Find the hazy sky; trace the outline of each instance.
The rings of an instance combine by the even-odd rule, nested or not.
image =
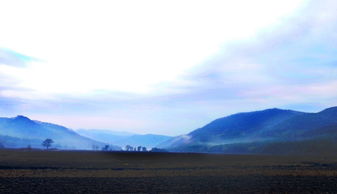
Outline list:
[[[173,135],[183,134],[201,126],[219,117],[238,112],[276,107],[306,111],[318,111],[326,107],[337,105],[337,0],[290,0],[274,1],[270,0],[200,1],[157,1],[82,1],[12,1],[0,1],[0,116],[8,117],[23,114],[33,119],[61,124],[74,129],[80,128],[105,129],[143,133],[155,133]]]

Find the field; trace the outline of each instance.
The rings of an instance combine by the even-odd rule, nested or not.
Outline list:
[[[54,151],[0,150],[0,193],[337,193],[337,156],[279,156],[257,155],[185,154],[171,153],[146,153],[70,151]]]

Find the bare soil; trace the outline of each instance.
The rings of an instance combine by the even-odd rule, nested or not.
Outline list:
[[[186,153],[162,153],[108,152],[72,151],[54,151],[0,150],[0,193],[337,193],[337,156],[331,155],[291,156],[251,155],[192,154]]]

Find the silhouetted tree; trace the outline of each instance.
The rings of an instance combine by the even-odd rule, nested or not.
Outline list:
[[[42,146],[46,147],[47,150],[50,146],[51,148],[51,146],[54,142],[52,139],[48,138],[42,142]]]
[[[102,149],[102,151],[109,151],[110,150],[110,146],[109,145],[105,145]]]
[[[125,147],[126,151],[132,151],[133,149],[133,147],[129,145],[126,145]]]
[[[142,147],[142,151],[145,152],[147,152],[147,148],[146,147]]]
[[[3,149],[4,147],[4,146],[0,141],[0,149]]]
[[[140,152],[142,148],[143,147],[139,146],[136,148],[138,149],[136,150]]]

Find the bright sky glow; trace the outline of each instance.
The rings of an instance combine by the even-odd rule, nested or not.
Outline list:
[[[1,3],[0,21],[1,25],[0,38],[1,47],[10,49],[38,59],[28,63],[26,68],[0,66],[0,73],[7,75],[18,82],[17,87],[29,89],[39,94],[35,95],[25,92],[5,91],[3,95],[20,97],[41,98],[55,94],[86,94],[97,91],[114,91],[138,93],[145,93],[154,92],[155,86],[161,83],[177,82],[188,70],[201,64],[217,53],[228,44],[237,41],[253,39],[257,34],[274,27],[284,22],[298,9],[304,4],[304,0],[295,0],[273,1],[267,0],[245,1],[194,1],[9,1]]]
[[[274,107],[307,111],[318,111],[324,108],[337,105],[337,0],[255,0],[215,1],[211,0],[127,1],[100,0],[86,1],[11,0],[0,2],[0,116],[7,116],[25,115],[33,119],[60,124],[74,129],[79,128],[122,130],[137,133],[153,133],[173,135],[180,135],[200,127],[217,118],[234,113]]]

